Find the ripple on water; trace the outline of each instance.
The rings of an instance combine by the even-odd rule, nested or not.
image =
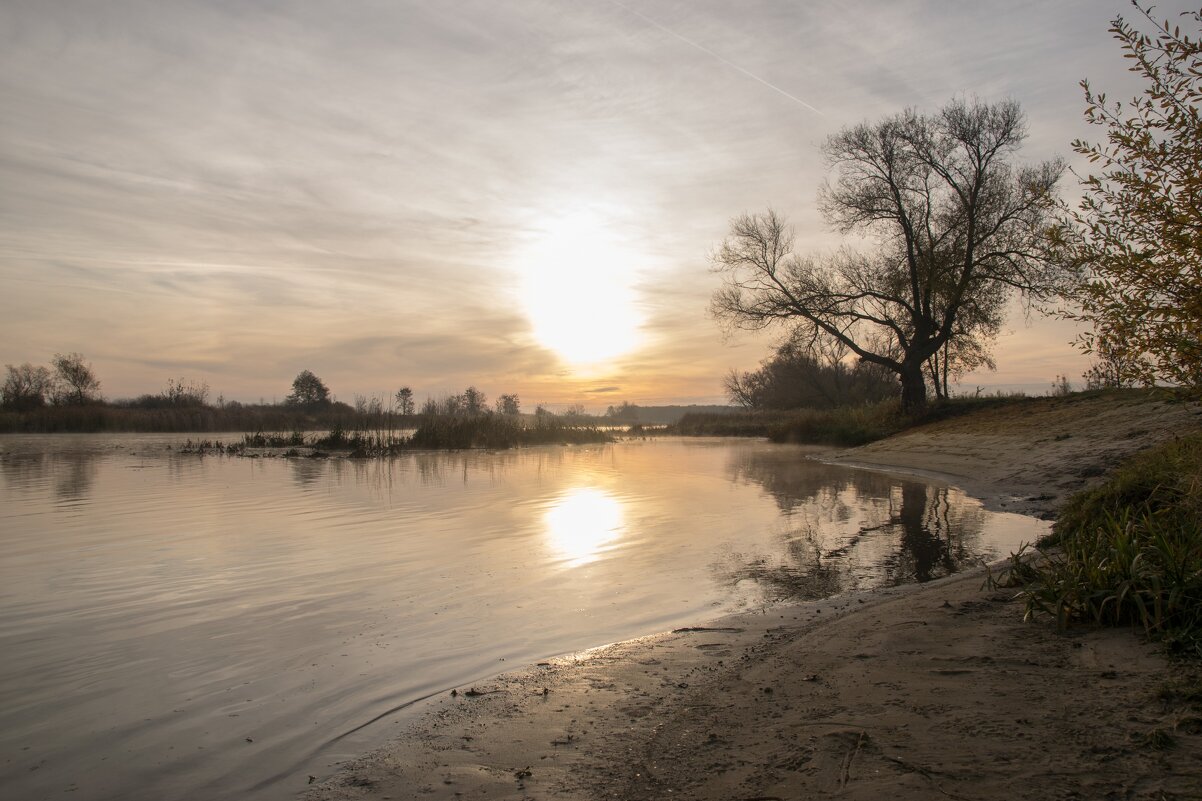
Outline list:
[[[499,453],[414,454],[378,461],[251,459],[187,456],[165,448],[167,437],[11,438],[0,442],[0,779],[13,797],[34,798],[73,788],[72,798],[290,797],[311,775],[327,774],[334,758],[371,746],[388,731],[391,711],[432,692],[551,655],[683,625],[768,600],[936,577],[1039,536],[1046,523],[988,513],[952,488],[811,463],[800,449],[744,440],[640,441],[597,447],[532,449]]]

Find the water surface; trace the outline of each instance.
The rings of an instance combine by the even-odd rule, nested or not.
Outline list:
[[[537,448],[504,452],[414,453],[387,460],[252,459],[179,454],[180,436],[0,437],[0,783],[8,797],[89,799],[288,798],[343,759],[378,744],[403,723],[405,704],[544,657],[688,624],[783,598],[817,598],[856,589],[930,579],[1009,552],[1044,532],[1046,524],[1028,518],[990,513],[952,487],[811,462],[802,448],[739,439],[633,440],[602,446]]]

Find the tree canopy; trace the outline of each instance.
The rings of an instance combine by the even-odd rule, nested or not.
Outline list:
[[[75,352],[66,354],[55,354],[51,361],[56,379],[54,390],[56,403],[62,405],[82,405],[95,402],[99,399],[100,382],[96,377],[91,363],[85,364],[83,355]]]
[[[1105,142],[1075,141],[1072,148],[1100,170],[1080,180],[1085,194],[1078,208],[1069,211],[1061,232],[1082,275],[1074,297],[1081,307],[1066,314],[1092,324],[1093,330],[1082,337],[1081,344],[1120,372],[1107,378],[1114,383],[1132,379],[1148,384],[1163,381],[1196,388],[1202,385],[1202,75],[1202,12],[1185,12],[1186,31],[1167,21],[1156,21],[1148,9],[1133,3],[1152,33],[1144,33],[1120,16],[1110,27],[1133,71],[1144,80],[1143,93],[1127,102],[1110,103],[1105,93],[1095,92],[1087,80],[1081,82],[1086,102],[1085,120],[1105,130]]]
[[[292,391],[285,399],[285,403],[290,405],[313,406],[328,404],[330,400],[330,391],[323,381],[310,371],[306,369],[301,371],[292,382]]]
[[[794,231],[775,211],[734,218],[729,235],[713,257],[714,268],[726,276],[710,307],[717,318],[731,326],[755,329],[781,324],[806,338],[826,337],[843,344],[859,359],[885,368],[900,377],[903,405],[912,410],[926,404],[925,364],[951,340],[989,332],[1007,298],[1016,290],[1041,300],[1060,288],[1060,272],[1046,245],[1055,187],[1064,167],[1058,160],[1025,167],[1014,163],[1014,155],[1026,136],[1023,114],[1015,102],[991,104],[956,100],[930,116],[909,110],[875,123],[857,125],[830,136],[823,148],[834,174],[819,193],[822,215],[838,232],[867,241],[867,247],[847,246],[830,255],[798,256],[793,251]]]

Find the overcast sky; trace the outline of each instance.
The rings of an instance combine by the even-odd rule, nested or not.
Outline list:
[[[774,207],[796,223],[801,252],[837,245],[814,208],[825,170],[818,147],[833,131],[913,106],[931,112],[956,95],[1019,100],[1030,119],[1024,162],[1069,155],[1069,141],[1092,133],[1082,122],[1081,77],[1120,96],[1137,88],[1107,30],[1111,17],[1134,10],[1118,0],[1042,0],[1038,2],[609,0],[346,1],[5,0],[0,15],[0,363],[47,363],[55,352],[82,351],[111,399],[160,390],[171,376],[206,381],[227,399],[283,398],[296,372],[312,369],[344,400],[412,385],[419,399],[476,384],[490,396],[517,391],[525,403],[720,402],[728,368],[752,369],[769,351],[770,336],[724,338],[706,310],[717,283],[706,258],[738,213]],[[969,376],[966,384],[1048,386],[1059,372],[1077,381],[1087,362],[1069,345],[1071,326],[1015,316],[997,346],[998,372]],[[1165,15],[1189,8],[1179,2],[1158,7]]]

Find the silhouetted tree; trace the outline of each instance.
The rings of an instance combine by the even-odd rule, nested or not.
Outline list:
[[[415,410],[415,406],[413,396],[413,391],[407,386],[403,386],[396,392],[395,399],[398,412],[403,416],[412,416]]]
[[[204,381],[189,380],[182,377],[178,379],[168,379],[167,386],[162,395],[169,404],[175,406],[189,406],[193,407],[206,405],[210,390],[208,383]]]
[[[52,361],[57,381],[54,389],[55,403],[62,405],[82,405],[94,402],[99,399],[100,381],[96,378],[91,363],[85,364],[82,354],[73,352],[68,354],[55,354]]]
[[[28,362],[18,366],[6,365],[7,375],[4,383],[0,390],[0,399],[4,407],[17,411],[25,411],[44,406],[52,394],[54,379],[49,369],[43,366],[35,366]]]
[[[1016,289],[1037,300],[1048,297],[1062,286],[1047,244],[1047,227],[1054,204],[1053,190],[1064,167],[1057,160],[1030,167],[1012,165],[1012,157],[1025,137],[1024,118],[1016,102],[988,104],[954,101],[931,117],[909,110],[875,124],[856,125],[831,136],[823,147],[836,175],[821,191],[822,214],[839,232],[876,238],[875,248],[863,252],[847,247],[830,256],[802,258],[792,253],[794,232],[776,212],[735,217],[728,237],[713,258],[714,267],[726,276],[725,286],[715,294],[711,309],[719,321],[754,330],[780,323],[839,341],[861,359],[892,371],[900,380],[903,406],[910,411],[926,404],[924,364],[961,330],[956,321]]]
[[[605,417],[632,423],[639,421],[639,407],[627,401],[623,401],[620,405],[616,406],[611,405],[606,409]]]
[[[469,386],[462,395],[462,412],[468,415],[479,415],[484,413],[487,409],[487,402],[484,393],[473,386]]]
[[[513,416],[519,415],[520,411],[520,401],[517,394],[503,394],[496,400],[496,410],[499,414]]]
[[[777,347],[773,355],[762,362],[758,370],[740,373],[732,370],[725,380],[725,389],[732,402],[751,409],[825,408],[884,400],[896,394],[896,384],[890,373],[879,366],[863,361],[849,368],[837,347],[824,354],[810,342],[791,338]]]
[[[313,373],[307,369],[300,371],[292,383],[292,392],[284,399],[286,404],[308,407],[324,405],[330,403],[330,392],[327,386]]]

